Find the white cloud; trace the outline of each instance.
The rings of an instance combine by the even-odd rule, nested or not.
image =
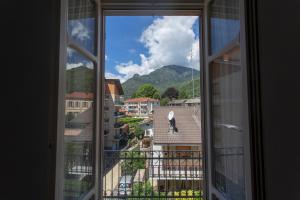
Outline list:
[[[94,67],[94,66],[92,62],[88,62],[82,63],[84,62],[80,62],[76,63],[67,63],[66,66],[67,70],[74,68],[75,68],[83,66],[89,68],[89,69],[93,69]]]
[[[108,57],[106,53],[105,56],[105,60],[108,61]]]
[[[132,48],[128,50],[131,54],[135,54],[136,53],[136,49]]]
[[[105,73],[105,78],[110,79],[119,79],[121,83],[125,82],[127,80],[125,78],[119,75],[116,75],[112,73],[108,72]]]
[[[74,51],[73,49],[69,48],[67,48],[67,53],[68,57],[71,57],[73,55]]]
[[[76,20],[76,21],[69,22],[71,23],[72,30],[71,28],[71,36],[75,37],[80,40],[90,39],[88,38],[90,38],[89,33],[89,31],[87,27],[81,22]]]
[[[189,67],[193,66],[194,68],[199,69],[199,40],[196,36],[193,30],[193,25],[198,18],[194,16],[166,16],[161,18],[157,18],[148,28],[143,31],[140,40],[148,50],[148,56],[140,53],[140,64],[135,63],[132,61],[116,65],[116,70],[121,74],[123,78],[127,79],[131,77],[135,74],[139,74],[142,75],[147,74],[165,65],[169,65],[174,64]],[[192,50],[192,60],[190,61],[191,48]]]

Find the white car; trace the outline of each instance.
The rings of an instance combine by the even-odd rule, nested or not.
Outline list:
[[[127,195],[131,195],[132,189],[132,187],[133,177],[129,175],[125,176],[122,176],[119,183],[118,188],[117,193],[122,196]]]

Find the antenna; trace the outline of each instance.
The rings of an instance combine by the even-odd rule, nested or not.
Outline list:
[[[190,58],[190,62],[192,70],[192,96],[194,99],[194,90],[195,92],[194,87],[194,83],[193,72],[192,59],[192,52],[193,54],[192,49],[191,47]]]
[[[176,127],[175,116],[174,111],[170,111],[168,115],[169,124],[169,128],[168,133],[171,129],[172,133],[173,133],[178,131]]]

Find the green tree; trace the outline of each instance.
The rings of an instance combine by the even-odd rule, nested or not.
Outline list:
[[[160,101],[160,105],[162,106],[166,106],[169,102],[169,98],[162,98]]]
[[[150,84],[145,84],[141,86],[134,92],[133,96],[134,98],[143,97],[147,97],[151,98],[160,99],[160,95],[158,90],[152,85]]]
[[[169,87],[169,89],[168,87],[162,95],[162,98],[177,99],[179,95],[179,91],[175,88],[173,87]]]
[[[187,94],[186,90],[182,89],[181,91],[180,89],[179,95],[179,99],[184,99],[188,98],[188,94]]]
[[[144,130],[137,124],[134,126],[134,132],[135,136],[139,139],[143,139],[144,134]]]
[[[122,152],[120,156],[121,159],[125,159],[124,160],[121,164],[122,175],[123,174],[125,174],[134,176],[137,170],[140,169],[144,169],[145,167],[145,156],[139,151],[133,150],[129,152]]]

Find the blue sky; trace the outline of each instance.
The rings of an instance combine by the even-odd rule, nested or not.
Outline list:
[[[153,21],[153,17],[146,16],[132,17],[106,17],[106,45],[105,49],[107,57],[105,64],[106,71],[111,73],[118,74],[118,73],[115,69],[116,64],[121,63],[127,62],[128,60],[132,60],[136,63],[140,62],[139,61],[139,53],[147,54],[147,50],[141,42],[139,42],[139,39],[143,30],[145,30]]]
[[[176,64],[199,69],[199,66],[195,63],[199,62],[199,44],[199,24],[198,17],[192,17],[188,16],[182,17],[163,17],[141,16],[106,16],[106,34],[105,49],[106,53],[105,70],[107,78],[119,78],[123,82],[134,75],[136,73],[141,75],[150,73],[160,67],[170,64]],[[191,49],[193,54],[192,62],[189,60]]]

